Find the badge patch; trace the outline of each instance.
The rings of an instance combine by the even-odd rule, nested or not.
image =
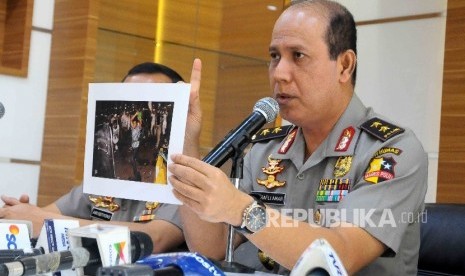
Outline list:
[[[404,129],[396,126],[380,119],[375,117],[367,121],[361,125],[361,128],[377,138],[383,141],[385,141],[404,132],[406,130]]]
[[[91,211],[91,217],[96,219],[106,221],[110,221],[113,215],[113,213],[105,210],[93,207]]]
[[[352,161],[352,156],[340,156],[336,162],[333,173],[335,177],[341,177],[347,174],[349,171],[351,167]]]
[[[385,154],[392,153],[390,154],[400,155],[402,152],[402,150],[397,148],[391,147],[383,147],[375,153],[373,157],[378,157]]]
[[[295,139],[298,128],[296,128],[290,132],[286,138],[286,139],[278,151],[278,153],[283,154],[287,153],[288,149],[290,148],[293,143]]]
[[[258,196],[261,201],[266,204],[279,205],[285,205],[285,202],[286,194],[282,193],[262,192],[257,191],[253,191],[249,194],[256,196]]]
[[[280,159],[275,159],[271,158],[271,154],[268,158],[268,167],[262,167],[262,171],[267,175],[268,175],[267,179],[258,179],[257,177],[257,183],[264,186],[269,189],[275,188],[276,187],[280,187],[285,185],[286,181],[281,181],[277,180],[277,174],[283,171],[284,167],[279,166],[279,165],[282,160]]]
[[[355,129],[351,126],[343,130],[341,134],[337,144],[335,148],[335,151],[341,152],[346,151],[349,147],[353,137],[355,133]]]
[[[371,160],[370,164],[365,173],[364,177],[365,181],[376,184],[377,183],[392,179],[395,177],[394,166],[398,163],[391,157],[376,157]]]
[[[115,202],[113,197],[105,196],[96,196],[98,197],[89,196],[89,199],[92,203],[93,201],[94,206],[98,208],[103,208],[107,209],[112,212],[119,210],[120,206]]]
[[[316,202],[338,202],[344,198],[348,194],[350,187],[350,179],[321,179],[317,193]]]
[[[146,208],[142,213],[142,214],[138,216],[134,216],[133,219],[134,222],[143,222],[150,221],[154,219],[155,219],[154,210],[159,206],[159,202],[146,202],[145,207]]]

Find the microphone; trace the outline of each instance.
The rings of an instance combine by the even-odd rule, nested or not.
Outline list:
[[[227,136],[212,150],[201,160],[216,167],[221,167],[226,162],[228,158],[232,157],[236,152],[241,151],[250,143],[251,137],[267,123],[271,122],[276,119],[276,117],[279,112],[279,107],[277,102],[273,98],[267,97],[256,102],[254,106],[253,111],[237,128],[229,132]]]
[[[0,264],[0,275],[11,276],[34,275],[70,269],[91,267],[101,265],[101,257],[95,239],[91,239],[83,238],[83,245],[87,240],[87,245],[64,251],[53,252],[36,256],[22,258],[17,261]],[[130,232],[131,242],[131,254],[133,262],[140,260],[150,255],[153,250],[153,244],[148,234],[141,232]],[[95,267],[93,273],[85,273],[89,275],[94,275],[98,267]]]
[[[310,276],[347,276],[348,274],[343,265],[337,254],[330,244],[324,239],[318,239],[313,242],[310,245],[302,254],[291,271],[290,276],[303,276],[301,275]]]
[[[34,256],[43,254],[45,253],[43,248],[33,248],[29,249],[8,249],[0,250],[0,264],[2,263],[14,261],[18,260],[24,257]]]
[[[175,252],[173,253],[169,253],[155,254],[136,262],[136,265],[142,265],[151,267],[153,269],[154,275],[169,275],[173,276],[182,275],[225,276],[224,272],[208,259],[200,254],[195,252]]]

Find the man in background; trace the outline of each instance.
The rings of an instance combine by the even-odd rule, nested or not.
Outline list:
[[[128,226],[131,231],[140,231],[149,234],[154,244],[154,253],[167,251],[175,249],[185,241],[183,235],[176,205],[158,203],[84,194],[82,183],[53,203],[42,208],[29,204],[29,198],[26,194],[17,199],[3,195],[0,197],[5,204],[0,210],[0,218],[7,219],[18,219],[31,221],[33,225],[33,236],[37,238],[42,227],[44,219],[78,219],[81,226],[97,223],[95,219],[99,219],[96,211],[102,210],[111,216],[110,221],[97,221],[101,223],[107,223]],[[135,66],[129,71],[122,81],[126,83],[175,83],[183,80],[179,74],[170,68],[160,64],[147,62]],[[196,94],[200,83],[200,75],[195,75],[193,70],[191,88]],[[196,122],[190,125],[189,121],[199,121],[191,116],[188,119],[188,125],[196,126]],[[188,136],[184,143],[190,144],[198,141],[190,142]],[[200,113],[194,110],[191,114]],[[191,97],[191,101],[199,99]],[[195,73],[200,74],[198,69]]]

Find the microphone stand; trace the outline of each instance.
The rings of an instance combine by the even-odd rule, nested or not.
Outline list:
[[[255,271],[254,269],[233,261],[234,247],[234,237],[235,231],[232,225],[228,225],[228,233],[225,260],[220,262],[219,266],[222,270],[226,272],[243,273],[254,273]],[[238,190],[241,178],[242,180],[243,174],[243,149],[239,150],[236,147],[235,154],[231,158],[232,162],[232,166],[230,174],[231,181]]]

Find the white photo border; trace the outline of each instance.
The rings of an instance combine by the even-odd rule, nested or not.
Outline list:
[[[87,119],[84,170],[84,193],[145,201],[178,204],[182,203],[175,198],[172,192],[172,187],[168,179],[168,184],[147,183],[128,180],[114,179],[98,177],[92,175],[92,168],[94,149],[96,106],[96,101],[129,101],[174,102],[169,141],[169,154],[178,153],[182,153],[189,100],[190,84],[184,83],[89,83]],[[167,166],[171,163],[169,156],[167,156]],[[170,173],[166,172],[169,180]]]

